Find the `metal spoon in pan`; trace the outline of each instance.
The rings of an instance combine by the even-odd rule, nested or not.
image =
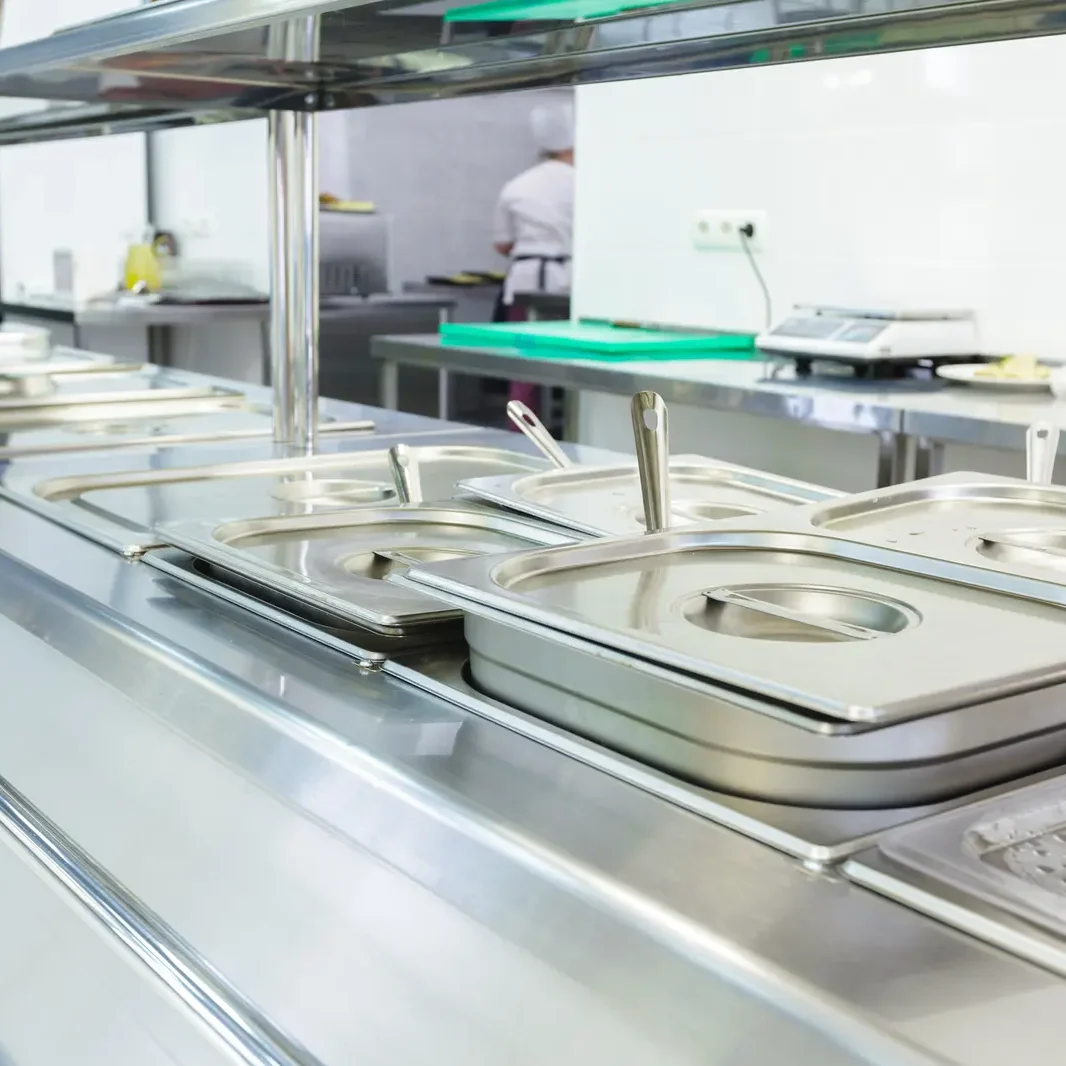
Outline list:
[[[391,447],[388,454],[390,467],[400,502],[406,504],[421,504],[423,500],[419,468],[416,454],[408,445],[401,443]]]
[[[664,532],[669,529],[671,509],[667,409],[662,397],[652,391],[642,391],[635,395],[631,403],[631,414],[647,534]]]
[[[1052,481],[1055,459],[1057,454],[1060,431],[1058,427],[1050,423],[1038,422],[1030,426],[1026,435],[1026,446],[1027,480],[1038,485],[1048,485]]]
[[[558,443],[534,412],[525,404],[520,401],[514,400],[508,403],[506,409],[508,416],[517,428],[540,450],[544,456],[558,468],[562,469],[574,465],[572,460],[564,453]]]

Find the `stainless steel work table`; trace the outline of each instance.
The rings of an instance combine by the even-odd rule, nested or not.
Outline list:
[[[6,842],[43,875],[59,861],[68,885],[47,876],[36,885],[37,906],[21,911],[23,938],[43,935],[51,892],[66,900],[91,930],[118,938],[122,982],[185,1000],[178,1019],[145,1009],[136,1021],[173,1062],[214,1062],[175,1021],[191,1016],[259,1063],[435,1062],[455,1066],[508,1063],[603,1064],[787,1063],[791,1066],[942,1063],[999,1066],[1023,1048],[1027,1066],[1061,1063],[1060,1014],[1066,1007],[1066,983],[866,891],[739,836],[511,731],[351,662],[139,563],[128,562],[21,509],[0,503],[0,656],[6,679],[0,714],[0,820]],[[92,988],[107,980],[111,953],[83,950],[77,971]],[[60,1062],[32,1055],[49,1034],[22,1026],[15,1062]],[[20,979],[0,989],[0,1020],[18,1015]],[[3,969],[22,979],[26,956],[5,952]],[[90,1033],[79,1061],[103,1061]],[[9,908],[21,901],[5,878],[0,896]]]
[[[1014,450],[1024,449],[1025,428],[1034,420],[1058,420],[1059,407],[1049,394],[1015,395],[934,384],[910,383],[882,388],[859,381],[798,380],[790,376],[770,377],[764,361],[640,361],[613,365],[586,360],[519,355],[514,349],[443,345],[436,336],[385,336],[374,339],[372,354],[381,361],[382,406],[397,407],[397,370],[400,365],[437,368],[440,374],[461,373],[500,377],[573,390],[584,389],[628,395],[640,389],[656,389],[668,402],[792,421],[834,430],[875,435],[879,441],[877,486],[883,486],[938,472],[944,443],[955,443]]]

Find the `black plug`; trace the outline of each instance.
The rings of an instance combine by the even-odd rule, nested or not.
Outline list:
[[[738,227],[738,232],[744,237],[748,239],[753,239],[755,232],[755,227],[750,221]]]

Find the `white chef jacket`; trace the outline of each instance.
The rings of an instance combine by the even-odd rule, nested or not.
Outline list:
[[[516,291],[566,292],[570,290],[574,192],[574,166],[549,158],[521,174],[503,187],[496,210],[493,239],[496,244],[512,244],[511,261],[504,287],[504,303],[510,305]],[[527,256],[551,260],[565,257],[565,262],[541,261]]]

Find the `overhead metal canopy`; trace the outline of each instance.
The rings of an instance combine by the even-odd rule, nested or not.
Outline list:
[[[1066,0],[782,0],[728,0],[718,3],[662,0],[613,14],[596,14],[608,5],[581,0],[569,4],[532,0],[518,16],[463,11],[472,4],[375,0],[358,5],[346,0],[172,0],[59,32],[51,37],[0,51],[0,95],[91,102],[114,107],[251,110],[322,110],[555,85],[568,85],[1061,33],[1066,29]],[[319,15],[320,51],[316,62],[295,62],[269,57],[268,27],[307,14]]]

